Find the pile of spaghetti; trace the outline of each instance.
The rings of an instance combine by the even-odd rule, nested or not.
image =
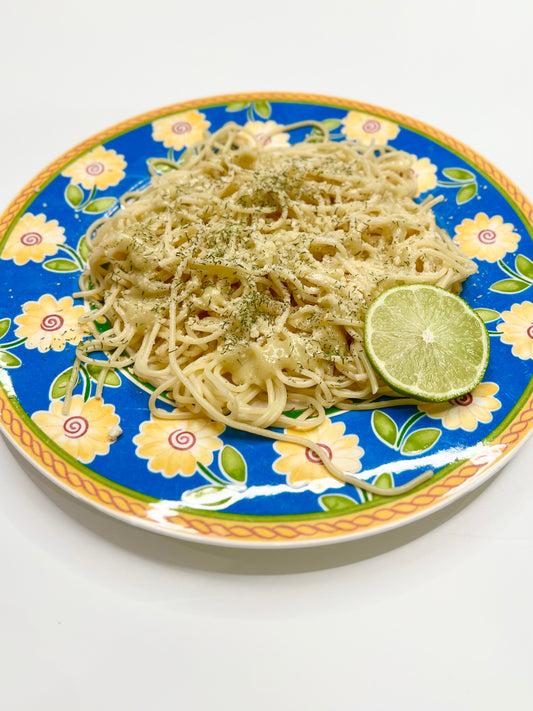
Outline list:
[[[303,428],[318,426],[328,407],[359,408],[389,392],[373,371],[363,348],[363,330],[366,308],[385,289],[397,284],[431,283],[459,293],[463,281],[476,268],[436,223],[432,208],[436,200],[414,201],[418,189],[411,155],[385,146],[363,146],[350,141],[312,140],[276,148],[266,135],[261,141],[231,122],[183,155],[176,168],[152,177],[149,188],[125,196],[120,210],[91,228],[89,267],[82,277],[82,294],[91,308],[84,318],[92,324],[94,337],[78,347],[78,359],[93,362],[90,351],[105,351],[109,368],[131,366],[136,376],[156,388],[150,402],[154,414],[163,418],[201,414],[247,431],[283,439],[287,437],[266,428],[275,427]],[[174,413],[156,406],[156,399],[165,392],[176,406]],[[95,323],[105,315],[112,327],[101,333]]]

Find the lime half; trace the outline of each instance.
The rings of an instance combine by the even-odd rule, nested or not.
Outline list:
[[[474,389],[481,380],[488,364],[489,354],[489,337],[484,323],[463,299],[439,287],[425,284],[395,286],[385,291],[370,305],[365,320],[365,349],[373,366],[387,384],[400,393],[426,401],[446,401],[463,395]]]

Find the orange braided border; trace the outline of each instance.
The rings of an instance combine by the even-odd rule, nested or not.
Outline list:
[[[182,513],[169,516],[164,520],[151,518],[150,505],[95,481],[88,475],[73,470],[25,426],[9,399],[0,389],[0,423],[10,438],[49,477],[77,496],[126,519],[149,522],[151,526],[173,534],[207,539],[289,543],[348,536],[408,518],[441,504],[459,487],[481,479],[531,433],[533,426],[533,397],[529,399],[517,417],[489,447],[496,454],[488,461],[467,462],[437,483],[418,493],[380,505],[374,509],[334,518],[301,521],[256,523],[232,521]],[[185,102],[144,113],[100,132],[67,151],[39,173],[17,196],[0,217],[0,240],[17,214],[51,177],[80,154],[116,135],[170,113],[242,100],[252,101],[257,99],[327,104],[350,110],[358,110],[383,116],[422,132],[462,154],[494,179],[497,184],[507,192],[529,220],[533,220],[533,206],[511,181],[489,162],[473,150],[450,136],[422,122],[392,111],[356,101],[318,95],[278,92],[258,92],[211,97]]]

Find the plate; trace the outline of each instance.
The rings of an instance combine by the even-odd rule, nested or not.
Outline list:
[[[43,474],[77,497],[124,521],[183,539],[244,547],[285,547],[321,544],[366,536],[408,523],[453,501],[494,474],[532,431],[533,284],[532,206],[507,178],[474,151],[432,127],[398,113],[349,100],[300,94],[254,93],[201,99],[149,112],[113,127],[76,146],[42,171],[17,197],[0,219],[0,267],[5,290],[0,321],[0,418],[4,433]],[[260,134],[276,125],[311,119],[325,124],[334,139],[384,142],[414,154],[421,197],[441,194],[445,199],[435,207],[438,222],[478,262],[479,272],[467,280],[462,295],[485,321],[491,337],[491,359],[483,381],[471,394],[443,404],[331,413],[314,436],[334,454],[349,447],[354,472],[384,487],[406,483],[429,468],[434,476],[421,487],[399,497],[373,496],[329,477],[308,450],[216,426],[206,421],[150,421],[147,389],[124,371],[108,375],[101,400],[95,398],[97,371],[83,367],[68,417],[60,412],[76,348],[84,332],[76,319],[85,307],[73,297],[88,254],[85,234],[95,219],[114,210],[121,194],[147,184],[151,172],[164,172],[185,147],[232,120]],[[302,140],[311,127],[291,131],[289,141]],[[109,435],[118,425],[123,433],[112,442]]]

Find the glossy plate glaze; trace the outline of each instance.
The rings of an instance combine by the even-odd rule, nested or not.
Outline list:
[[[123,520],[183,539],[237,546],[281,547],[329,543],[376,533],[429,514],[491,477],[532,431],[533,302],[532,205],[497,169],[464,145],[419,121],[382,109],[342,99],[298,94],[245,94],[202,99],[150,112],[111,128],[77,146],[40,173],[11,204],[0,220],[0,255],[4,296],[0,318],[0,417],[5,434],[40,471],[72,494]],[[95,398],[97,370],[83,367],[69,416],[60,412],[77,344],[85,334],[77,319],[84,305],[72,297],[88,254],[84,234],[94,219],[115,209],[119,195],[147,184],[149,163],[155,172],[164,172],[183,149],[232,119],[259,134],[276,125],[310,119],[325,123],[333,138],[386,143],[414,154],[421,200],[429,193],[446,198],[435,209],[439,222],[477,263],[480,271],[466,282],[463,296],[486,322],[491,338],[491,359],[484,379],[472,394],[446,403],[361,412],[336,412],[308,435],[359,476],[385,487],[402,484],[430,468],[435,476],[420,488],[400,497],[376,497],[332,479],[309,449],[243,434],[204,420],[154,421],[149,417],[147,389],[127,372],[109,374],[101,401]],[[274,137],[272,144],[301,140],[312,130],[308,127]],[[114,442],[109,436],[117,424],[123,432]]]

